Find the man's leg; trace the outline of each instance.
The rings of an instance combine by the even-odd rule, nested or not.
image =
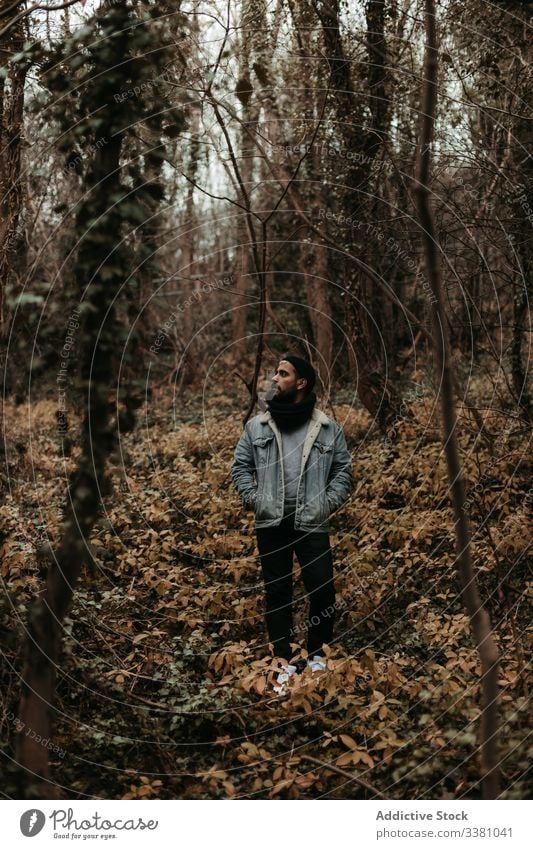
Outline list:
[[[293,653],[290,644],[292,625],[292,589],[293,547],[290,523],[282,521],[281,525],[270,528],[256,529],[256,535],[266,593],[266,621],[269,638],[273,645],[275,654],[290,661]]]
[[[331,644],[332,639],[335,614],[335,593],[333,577],[333,559],[328,532],[300,532],[295,544],[296,553],[302,570],[302,577],[305,588],[310,600],[307,649],[309,657],[323,654],[323,643]]]

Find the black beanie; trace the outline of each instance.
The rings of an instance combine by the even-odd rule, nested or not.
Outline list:
[[[306,394],[308,395],[314,388],[316,380],[316,374],[314,369],[308,361],[300,357],[293,355],[281,356],[281,360],[287,361],[293,365],[299,377],[307,379]]]

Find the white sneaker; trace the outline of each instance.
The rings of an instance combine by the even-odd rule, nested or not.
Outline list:
[[[308,658],[307,664],[309,668],[310,668],[312,672],[321,671],[325,671],[327,667],[325,659],[321,656],[316,655],[309,659]]]
[[[277,694],[282,695],[286,692],[286,685],[289,680],[289,678],[297,672],[297,668],[294,664],[289,664],[282,667],[282,671],[278,674],[277,679],[277,684],[272,687]]]

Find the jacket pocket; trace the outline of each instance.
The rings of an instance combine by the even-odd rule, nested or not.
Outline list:
[[[317,440],[314,444],[316,447],[320,455],[326,456],[333,451],[333,445],[321,442]]]
[[[253,439],[253,445],[259,447],[263,447],[274,438],[274,433],[266,436],[260,436]]]
[[[253,440],[254,453],[256,453],[258,459],[264,462],[274,438],[274,434],[265,436],[257,437]]]
[[[253,442],[254,461],[258,486],[262,485],[267,465],[270,463],[272,454],[272,449],[274,434],[264,436],[256,437]]]
[[[273,448],[275,437],[273,432],[253,438],[253,447],[255,467],[257,483],[257,495],[255,507],[255,515],[257,520],[264,520],[272,518],[273,514],[271,479],[272,472]]]
[[[326,490],[324,488],[321,493],[322,496],[321,501],[321,512],[320,521],[322,522],[326,521],[329,517],[331,511],[330,510],[328,498],[326,494]]]

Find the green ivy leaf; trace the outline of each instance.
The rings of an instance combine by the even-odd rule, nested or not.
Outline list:
[[[32,293],[22,293],[15,299],[14,304],[15,306],[19,305],[30,304],[42,304],[44,300],[43,296]]]

